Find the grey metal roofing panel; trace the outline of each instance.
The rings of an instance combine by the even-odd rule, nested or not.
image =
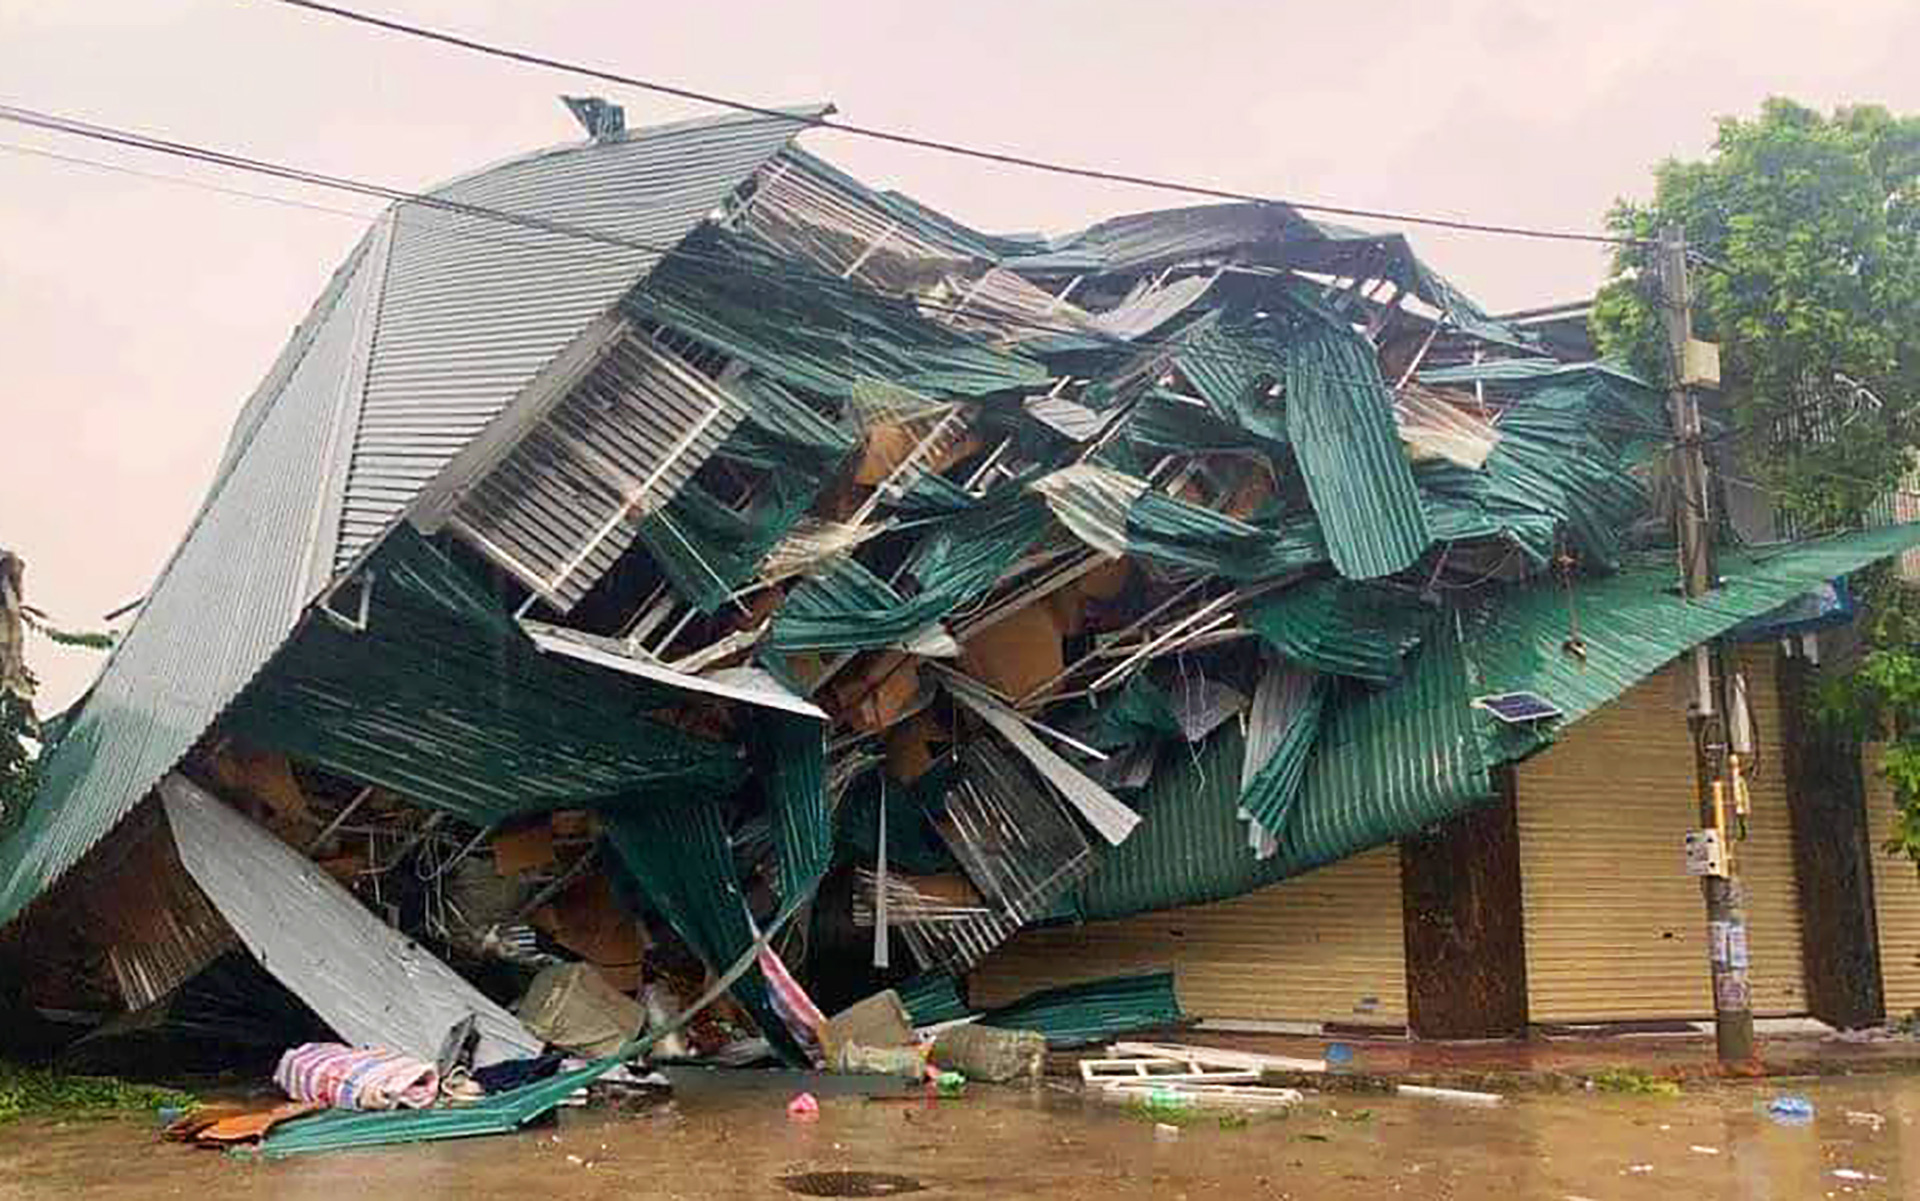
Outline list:
[[[230,451],[200,512],[70,726],[45,757],[42,784],[22,824],[0,847],[0,925],[4,925],[120,822],[187,751],[278,647],[316,588],[312,565],[332,559],[332,530],[321,521],[337,460],[335,450],[358,389],[353,366],[373,311],[380,231],[376,229],[335,277],[268,378],[271,386],[244,409]]]
[[[309,859],[183,777],[173,773],[161,785],[162,800],[182,864],[256,960],[341,1037],[354,1045],[387,1047],[433,1062],[450,1028],[472,1014],[479,1037],[474,1063],[480,1066],[539,1055],[543,1045],[513,1015],[479,992],[414,940],[386,925]]]
[[[828,106],[792,108],[793,120],[743,114],[633,131],[620,141],[579,144],[521,157],[455,181],[431,193],[439,199],[503,210],[560,228],[534,228],[414,203],[401,205],[340,527],[339,562],[343,564],[361,549],[582,330],[608,309],[765,162]],[[629,246],[592,240],[566,230],[587,231]]]

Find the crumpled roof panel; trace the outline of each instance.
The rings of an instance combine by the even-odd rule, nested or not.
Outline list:
[[[393,246],[385,264],[380,318],[367,369],[364,404],[344,504],[339,560],[343,564],[367,544],[570,341],[621,297],[828,105],[791,108],[792,119],[741,114],[635,130],[618,141],[575,144],[510,161],[450,183],[430,194],[444,201],[510,211],[534,226],[414,203],[396,207]]]

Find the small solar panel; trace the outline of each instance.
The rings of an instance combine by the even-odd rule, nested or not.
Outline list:
[[[1480,697],[1473,702],[1474,706],[1484,709],[1505,724],[1521,724],[1545,720],[1562,716],[1563,711],[1536,693],[1522,691]]]

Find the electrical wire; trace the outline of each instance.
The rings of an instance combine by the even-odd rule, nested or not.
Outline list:
[[[837,121],[825,116],[805,117],[783,110],[659,81],[627,75],[478,40],[314,0],[274,0],[288,6],[414,38],[430,41],[481,54],[741,112],[797,121],[820,129],[1008,166],[1188,195],[1363,219],[1387,221],[1485,234],[1615,245],[1650,245],[1652,240],[1583,232],[1479,222],[1382,210],[1280,199],[1206,185],[1056,162],[1008,152],[986,149],[882,128]]]
[[[702,253],[689,247],[666,245],[514,211],[318,171],[1,103],[0,120],[59,133],[386,201],[392,204],[415,204],[457,215],[605,246],[763,275],[765,269],[748,267],[726,256]],[[1141,338],[1130,341],[1097,342],[1085,351],[1130,356],[1156,349],[1177,349],[1189,361],[1271,366],[1277,356],[1258,350],[1192,346],[1178,338]],[[0,149],[16,149],[24,154],[287,205],[371,220],[369,215],[33,148],[0,144]],[[870,301],[880,294],[853,282],[802,270],[774,269],[808,285]],[[1009,327],[1062,336],[1097,337],[1084,329],[1035,321],[1013,315],[995,314],[984,318]],[[1591,428],[1654,436],[1672,432],[1662,423],[1589,416],[1584,423]],[[1289,372],[1394,394],[1385,380],[1288,366]],[[529,249],[533,243],[492,236],[467,227],[436,228],[435,235]],[[901,300],[924,312],[983,317],[957,306],[917,297]]]
[[[66,154],[16,143],[0,142],[0,152],[32,157],[201,190],[214,193],[355,219],[363,223],[375,219],[378,213],[334,207],[271,194],[230,187],[188,177],[148,171],[107,161]]]
[[[387,201],[393,204],[415,204],[453,214],[600,245],[710,265],[763,276],[768,271],[682,246],[664,245],[542,217],[328,173],[1,103],[0,120],[58,133]],[[1264,352],[1223,347],[1195,347],[1178,338],[1141,338],[1130,341],[1095,342],[1086,352],[1132,355],[1155,349],[1177,349],[1190,360],[1245,365],[1272,365],[1276,356]],[[903,301],[922,311],[979,317],[1007,326],[1055,335],[1098,338],[1085,329],[1030,320],[1013,315],[969,313],[964,307],[916,297]],[[124,167],[88,159],[23,148],[42,157],[210,188],[216,191],[337,212],[346,212]],[[806,271],[775,269],[809,285],[870,301],[880,294],[854,283]],[[1288,368],[1304,375],[1393,392],[1383,380],[1308,369]],[[435,229],[435,234],[527,248],[531,243],[491,238],[469,228]],[[1664,433],[1664,427],[1625,421],[1612,426],[1629,432]],[[1606,429],[1607,422],[1592,423]]]

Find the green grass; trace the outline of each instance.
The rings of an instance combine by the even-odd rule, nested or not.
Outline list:
[[[1593,1085],[1601,1091],[1630,1094],[1669,1097],[1678,1097],[1682,1091],[1680,1084],[1674,1080],[1657,1076],[1641,1070],[1626,1068],[1612,1068],[1596,1072],[1591,1078]]]
[[[195,1103],[192,1095],[177,1090],[129,1083],[115,1078],[64,1074],[47,1069],[23,1067],[0,1061],[0,1125],[25,1117],[90,1117],[153,1112],[164,1107],[189,1107]]]

